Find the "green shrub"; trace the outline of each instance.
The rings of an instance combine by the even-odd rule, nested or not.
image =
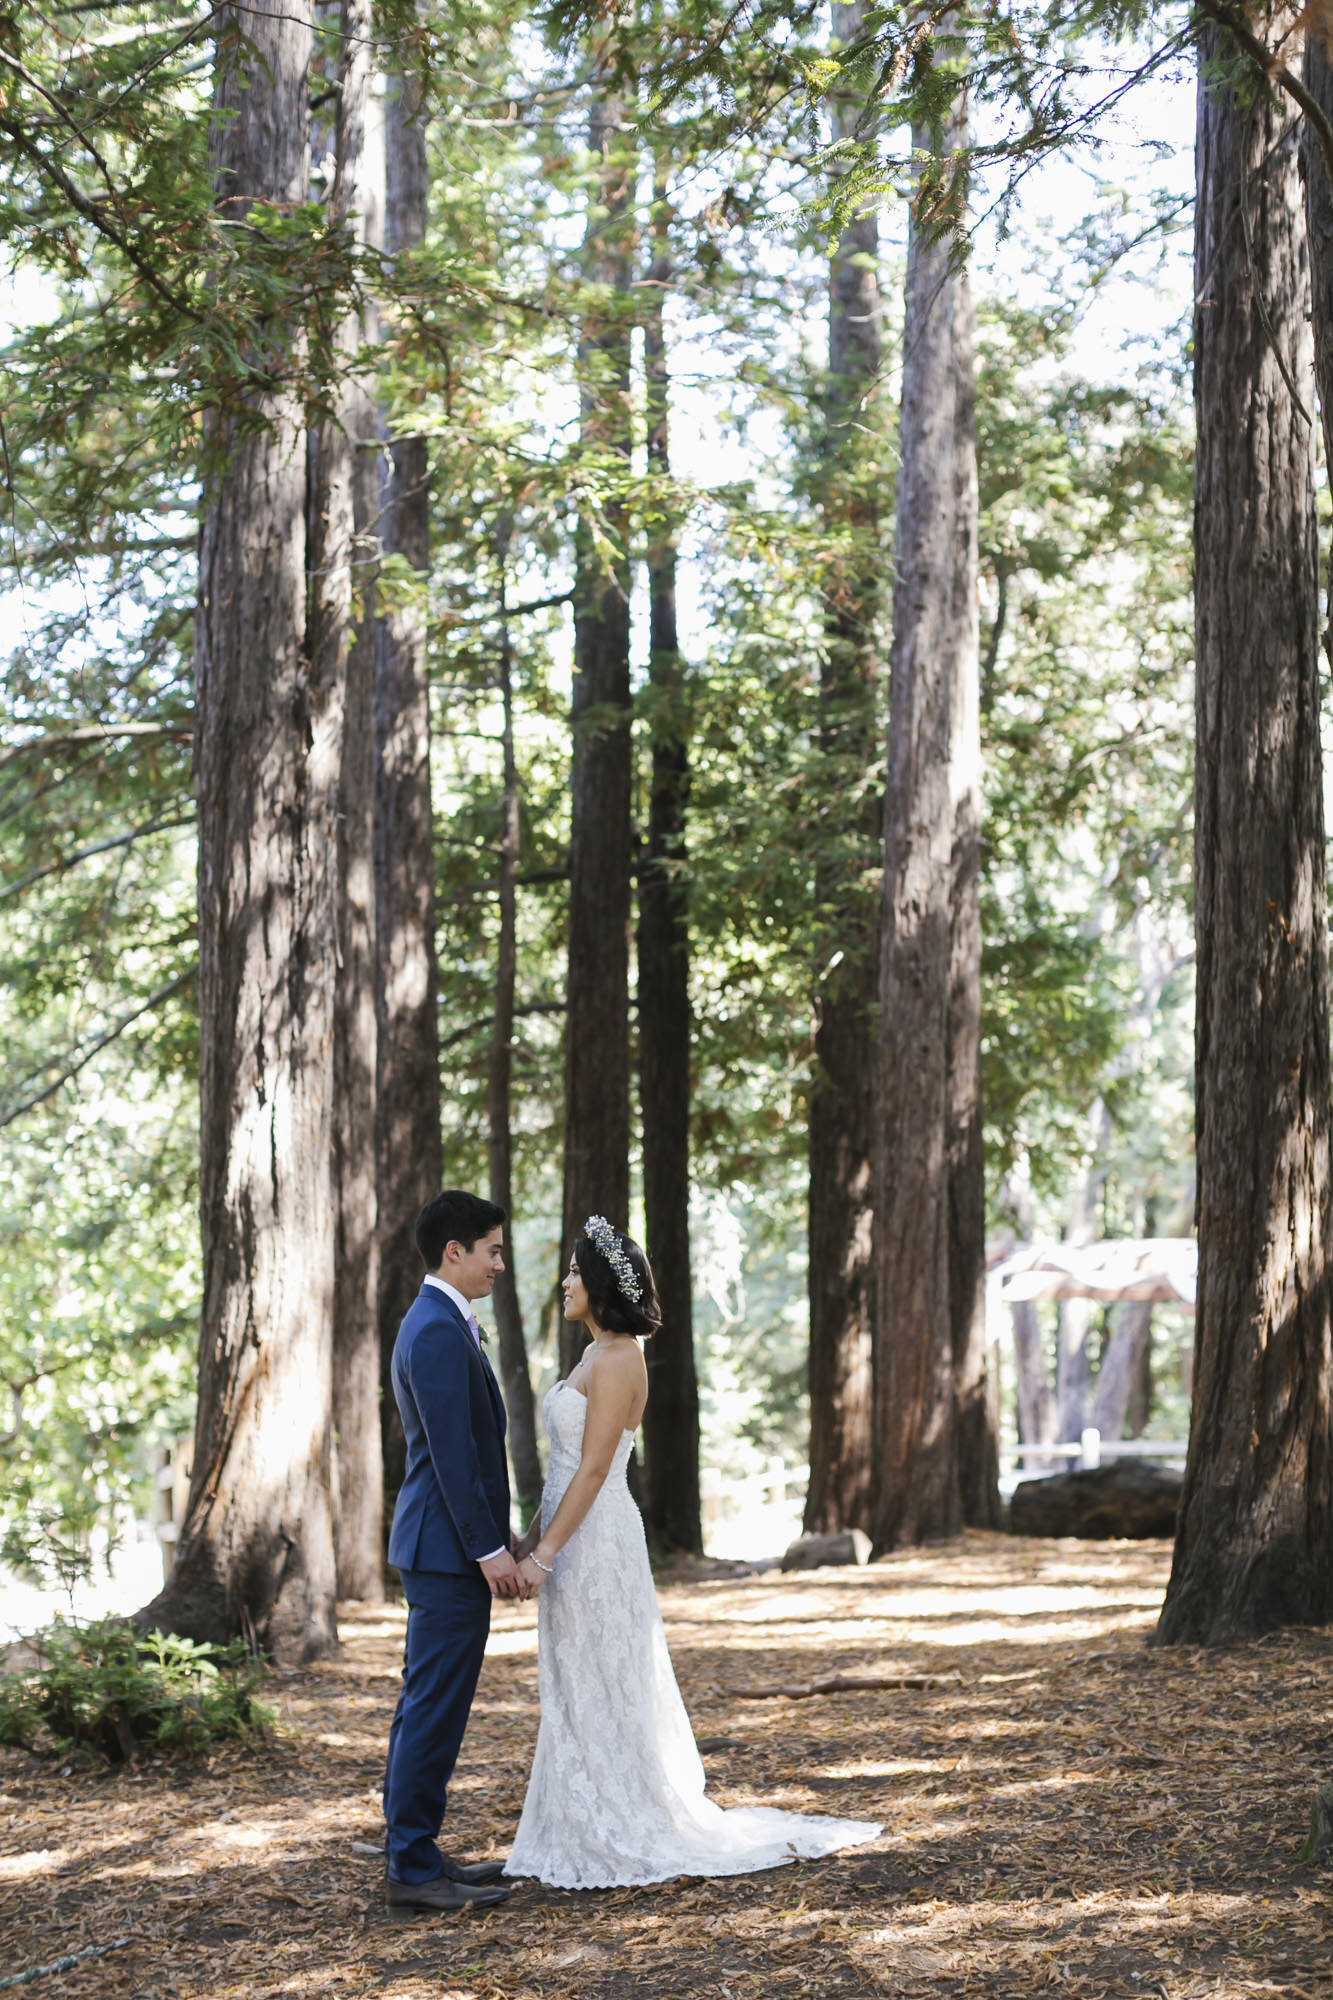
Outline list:
[[[39,1655],[32,1665],[0,1675],[0,1743],[61,1753],[72,1748],[98,1750],[112,1763],[122,1762],[142,1746],[195,1756],[223,1739],[264,1737],[272,1724],[272,1712],[255,1697],[265,1669],[239,1640],[225,1648],[155,1631],[143,1638],[123,1622],[107,1620],[77,1628],[60,1622],[33,1642]]]

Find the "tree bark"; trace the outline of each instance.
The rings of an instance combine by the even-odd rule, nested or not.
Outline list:
[[[829,579],[820,685],[820,747],[826,796],[848,803],[834,818],[816,869],[814,1029],[808,1141],[808,1243],[810,1470],[803,1524],[806,1534],[871,1528],[871,1438],[874,1301],[873,1204],[874,1097],[879,926],[873,881],[882,808],[876,753],[882,563],[879,548],[878,467],[863,446],[879,378],[881,317],[877,215],[873,208],[846,224],[829,269],[829,349],[820,494],[825,521],[856,538],[847,566]],[[840,92],[830,106],[831,137],[837,141],[852,132],[865,106],[861,97]],[[844,47],[861,32],[865,0],[832,7],[833,37]]]
[[[627,1225],[629,1200],[630,1064],[628,994],[631,899],[631,751],[629,574],[624,506],[614,499],[602,509],[603,550],[598,549],[590,522],[581,516],[577,532],[566,1041],[562,1265],[589,1212],[601,1212],[619,1230]],[[580,344],[582,449],[591,457],[628,456],[631,436],[629,291],[633,281],[630,240],[633,152],[622,131],[622,108],[614,96],[597,95],[590,116],[589,149],[594,165],[584,250],[587,279],[601,291],[601,303],[589,307]],[[567,1373],[584,1341],[580,1329],[561,1323],[561,1370]]]
[[[965,1525],[998,1529],[1005,1519],[1000,1495],[995,1383],[989,1378],[985,1318],[985,1201],[981,1061],[981,821],[980,664],[978,582],[978,478],[976,453],[974,316],[966,268],[953,272],[952,365],[955,392],[953,477],[955,559],[953,615],[957,637],[952,669],[949,775],[952,840],[949,913],[951,949],[947,1025],[947,1263],[962,1517]],[[958,100],[951,143],[961,148],[968,140],[966,102]]]
[[[511,1078],[517,968],[516,879],[520,850],[520,793],[515,747],[511,651],[504,571],[502,567],[500,588],[501,639],[499,673],[503,712],[503,798],[498,870],[499,933],[494,1016],[488,1068],[488,1133],[490,1196],[512,1218]],[[536,1431],[536,1416],[518,1289],[511,1220],[506,1223],[504,1267],[493,1290],[502,1384],[509,1421],[508,1444],[521,1511],[526,1525],[541,1504],[542,1478]]]
[[[1305,185],[1305,209],[1310,265],[1314,362],[1327,464],[1333,441],[1333,189],[1318,141],[1307,123],[1302,132],[1302,169]],[[1326,117],[1333,123],[1333,62],[1318,33],[1306,37],[1302,79]],[[1326,630],[1324,642],[1326,652],[1330,643]]]
[[[404,1444],[388,1373],[397,1328],[420,1287],[421,1267],[413,1233],[416,1215],[441,1185],[442,1162],[435,942],[435,878],[430,773],[430,733],[424,598],[386,608],[378,623],[375,694],[375,867],[377,903],[378,1083],[376,1166],[380,1267],[378,1315],[386,1511],[391,1508],[403,1475]],[[418,86],[408,73],[390,75],[385,106],[387,191],[385,245],[389,255],[413,251],[425,234],[427,188],[425,140]],[[382,498],[384,552],[402,557],[424,587],[429,561],[429,469],[425,437],[408,434],[391,444],[391,469]]]
[[[1037,1305],[1030,1301],[1018,1301],[1010,1306],[1016,1378],[1016,1413],[1019,1443],[1048,1444],[1058,1441],[1057,1403],[1050,1382]],[[1033,1232],[1030,1167],[1026,1154],[1021,1152],[1002,1193],[1012,1207],[1019,1240],[1030,1243]],[[1021,1462],[1020,1475],[1058,1467],[1060,1461],[1025,1457]]]
[[[257,330],[246,410],[215,418],[204,504],[196,639],[200,969],[201,1185],[204,1280],[193,1476],[177,1559],[166,1588],[140,1617],[199,1639],[226,1640],[247,1626],[284,1662],[315,1658],[336,1646],[331,1480],[333,1190],[332,1046],[342,685],[316,671],[306,648],[306,451],[300,395],[289,385],[293,333],[279,324]],[[221,217],[236,224],[259,202],[286,208],[307,198],[309,25],[294,14],[251,15],[229,7],[222,13],[211,151]]]
[[[931,238],[923,184],[914,206],[909,236],[891,682],[880,996],[877,1161],[877,1320],[874,1371],[876,1478],[874,1537],[878,1550],[955,1533],[971,1508],[985,1515],[993,1482],[993,1431],[977,1368],[980,1230],[975,1177],[981,1171],[975,1047],[979,933],[973,925],[978,647],[971,306],[967,275],[951,240]],[[913,130],[919,157],[966,144],[966,106],[960,93],[944,131]]]
[[[1114,1441],[1125,1435],[1132,1400],[1140,1393],[1143,1359],[1149,1345],[1153,1307],[1152,1301],[1128,1301],[1114,1308],[1109,1316],[1109,1336],[1098,1368],[1090,1420],[1104,1440]]]
[[[1024,1444],[1054,1444],[1058,1437],[1057,1404],[1050,1385],[1036,1304],[1030,1301],[1015,1302],[1011,1308],[1017,1391],[1017,1422],[1019,1441]],[[1021,1462],[1024,1475],[1059,1462],[1028,1457]]]
[[[1159,1642],[1228,1643],[1288,1624],[1333,1619],[1333,1367],[1328,1260],[1330,1233],[1328,952],[1319,712],[1317,562],[1311,421],[1314,377],[1306,232],[1294,139],[1276,102],[1250,86],[1238,91],[1225,38],[1209,27],[1200,34],[1196,228],[1196,732],[1195,838],[1197,951],[1196,1109],[1199,1263],[1191,1437],[1172,1574],[1156,1636]],[[1290,23],[1274,13],[1261,23],[1272,38]]]
[[[1089,1423],[1093,1381],[1092,1358],[1089,1347],[1094,1303],[1085,1297],[1060,1300],[1057,1311],[1056,1384],[1059,1441],[1076,1443]],[[1075,1183],[1072,1207],[1064,1240],[1077,1247],[1095,1241],[1098,1229],[1098,1206],[1106,1178],[1105,1157],[1111,1134],[1110,1118],[1103,1101],[1098,1098],[1090,1116],[1088,1164]]]
[[[334,351],[348,373],[338,393],[338,412],[320,424],[313,440],[310,527],[310,650],[315,676],[345,688],[338,846],[338,967],[334,1022],[334,1100],[335,1257],[333,1323],[334,1524],[339,1596],[376,1602],[383,1594],[382,1526],[383,1474],[379,1411],[378,1258],[375,1172],[376,1008],[373,830],[374,762],[374,585],[363,551],[376,511],[378,416],[373,394],[355,364],[366,333],[360,311],[352,311],[337,332]],[[372,85],[370,0],[343,0],[339,26],[338,101],[332,219],[365,243],[383,238],[383,133]]]
[[[646,1347],[650,1390],[644,1417],[645,1521],[650,1536],[659,1548],[703,1552],[699,1484],[699,1399],[692,1334],[692,1284],[689,1219],[691,1070],[691,1017],[688,896],[684,875],[689,772],[687,697],[677,631],[675,533],[668,527],[649,552],[650,680],[653,690],[648,841],[639,879],[637,986],[646,1248],[657,1282],[664,1323]],[[669,382],[663,320],[664,291],[670,275],[667,188],[659,179],[655,189],[654,222],[657,249],[644,325],[649,473],[665,483],[669,475]]]

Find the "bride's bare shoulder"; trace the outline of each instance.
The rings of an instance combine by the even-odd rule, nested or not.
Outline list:
[[[608,1342],[599,1352],[594,1373],[600,1377],[598,1389],[618,1402],[624,1399],[641,1405],[647,1386],[646,1363],[639,1341],[631,1335]]]
[[[640,1343],[635,1337],[627,1335],[609,1342],[599,1358],[599,1366],[606,1369],[618,1379],[637,1380],[646,1376],[646,1363]]]

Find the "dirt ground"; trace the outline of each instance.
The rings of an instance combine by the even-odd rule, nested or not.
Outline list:
[[[1146,1648],[1169,1563],[1165,1544],[1042,1543],[975,1535],[856,1570],[673,1582],[661,1590],[669,1640],[717,1800],[882,1819],[874,1846],[756,1876],[571,1895],[523,1884],[497,1913],[389,1923],[381,1905],[377,1792],[401,1649],[402,1610],[347,1606],[339,1660],[274,1682],[283,1722],[275,1749],[101,1773],[0,1754],[0,1978],[126,1937],[128,1947],[22,1987],[37,2000],[169,2000],[373,1995],[382,2000],[670,2000],[672,1996],[1030,1996],[1333,1996],[1333,1871],[1297,1861],[1316,1783],[1333,1775],[1333,1630],[1293,1632],[1221,1654]],[[516,1821],[537,1728],[535,1609],[501,1606],[451,1801],[450,1846],[475,1857],[503,1853]],[[765,1701],[739,1691],[840,1673],[934,1678],[934,1684]]]

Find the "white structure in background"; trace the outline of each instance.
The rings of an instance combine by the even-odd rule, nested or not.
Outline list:
[[[43,1629],[59,1617],[83,1623],[132,1613],[155,1598],[170,1571],[188,1496],[193,1439],[185,1436],[154,1454],[158,1462],[154,1475],[154,1520],[138,1520],[129,1509],[119,1510],[110,1533],[98,1529],[92,1539],[89,1574],[69,1592],[56,1586],[27,1581],[0,1569],[0,1646]]]
[[[112,1538],[100,1533],[94,1537],[90,1574],[69,1592],[55,1586],[26,1581],[0,1569],[0,1647],[45,1628],[57,1617],[88,1623],[104,1617],[128,1615],[150,1601],[160,1591],[162,1580],[162,1547],[150,1523],[138,1521],[126,1510],[117,1520]]]
[[[1197,1282],[1197,1243],[1193,1238],[1109,1239],[1084,1245],[1050,1242],[1015,1247],[988,1268],[986,1298],[987,1344],[999,1342],[1004,1326],[1003,1308],[1032,1301],[1088,1298],[1111,1302],[1137,1301],[1175,1304],[1192,1313],[1195,1306]],[[1021,1445],[1000,1452],[1010,1469],[1002,1474],[1002,1489],[1011,1490],[1017,1476],[1013,1469],[1025,1457],[1074,1460],[1084,1469],[1098,1467],[1106,1457],[1151,1457],[1184,1463],[1186,1441],[1104,1440],[1096,1429],[1084,1429],[1078,1444]]]
[[[808,1467],[788,1468],[779,1456],[770,1457],[763,1471],[745,1479],[728,1481],[717,1467],[704,1467],[699,1475],[704,1553],[715,1559],[752,1561],[779,1556],[801,1532],[805,1488],[808,1482]]]
[[[1172,1302],[1194,1309],[1197,1279],[1197,1244],[1193,1238],[1111,1239],[1079,1246],[1056,1242],[1017,1247],[987,1271],[988,1337],[997,1339],[1000,1323],[997,1306],[1029,1301],[1082,1297],[1111,1301]]]

